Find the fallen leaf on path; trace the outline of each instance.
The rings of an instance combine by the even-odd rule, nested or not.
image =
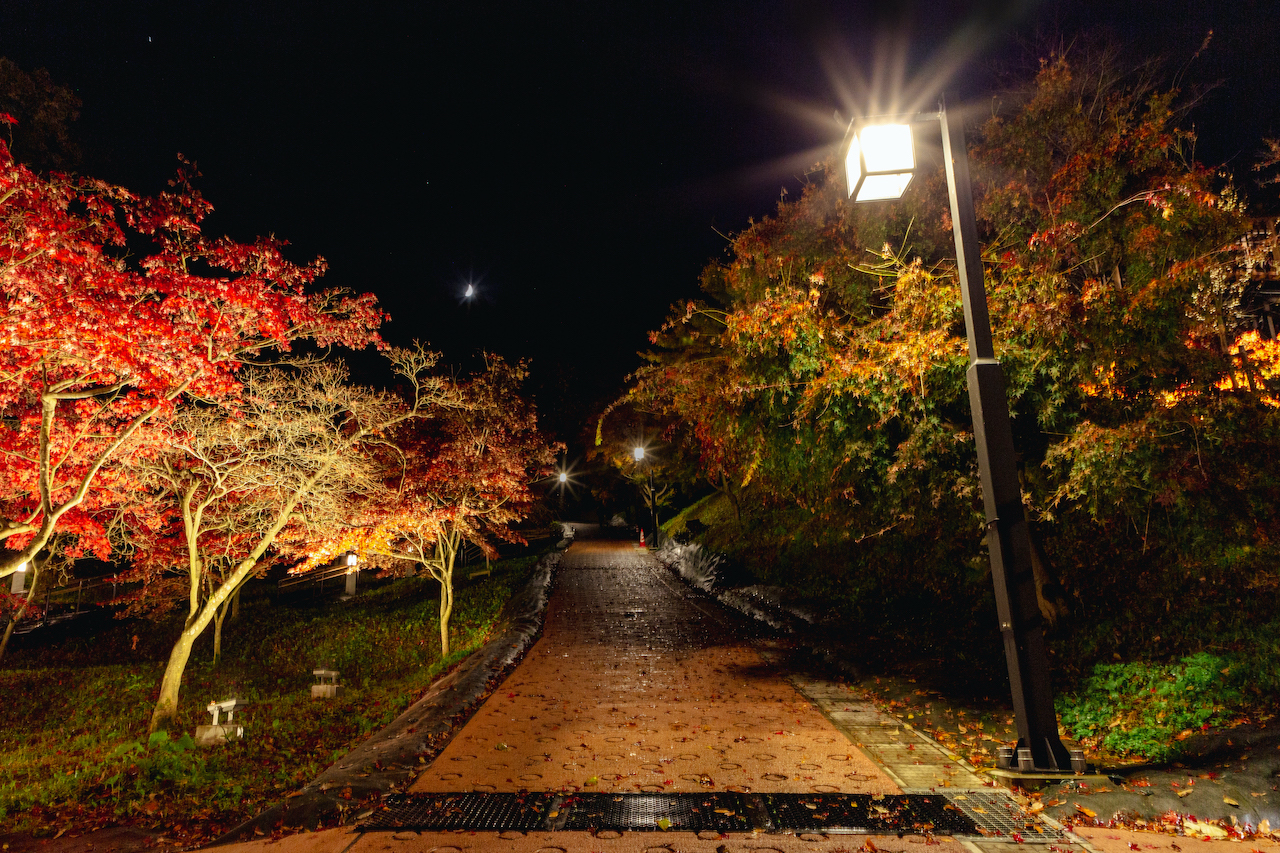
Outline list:
[[[1074,806],[1077,812],[1091,819],[1098,817],[1096,812],[1075,802]]]
[[[1188,796],[1194,792],[1193,789],[1184,789],[1176,792],[1178,797],[1182,798]]]
[[[671,825],[670,820],[664,817],[657,820],[657,824],[660,829],[664,831],[668,831]]]
[[[1239,808],[1240,807],[1240,803],[1234,799],[1228,796],[1223,796],[1223,802],[1228,805]]]
[[[1190,833],[1201,835],[1207,838],[1224,838],[1228,836],[1228,832],[1224,829],[1215,825],[1198,821],[1189,817],[1184,819],[1183,824],[1184,829]]]

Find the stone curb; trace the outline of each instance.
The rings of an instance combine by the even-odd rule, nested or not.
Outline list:
[[[525,586],[504,606],[500,619],[508,624],[505,631],[464,660],[454,671],[431,685],[426,694],[389,725],[350,751],[304,788],[216,839],[209,847],[251,840],[258,832],[270,834],[278,827],[314,829],[324,817],[359,817],[368,807],[363,802],[406,787],[426,765],[420,757],[441,750],[449,741],[438,737],[455,733],[493,687],[502,681],[537,639],[541,631],[554,570],[560,562],[561,550],[542,556]]]

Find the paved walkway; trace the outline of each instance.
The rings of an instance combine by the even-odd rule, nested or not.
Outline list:
[[[842,685],[787,672],[783,648],[753,638],[745,621],[680,583],[647,553],[628,543],[580,540],[567,551],[560,565],[543,636],[515,670],[412,786],[411,792],[602,792],[899,793],[945,789],[983,814],[1004,797],[954,757]],[[1012,838],[962,841],[919,837],[640,831],[616,832],[425,832],[340,829],[232,846],[236,850],[319,851],[326,853],[508,851],[512,853],[677,853],[888,851],[931,850],[979,853],[1009,851]],[[1089,847],[1035,823],[1022,840],[1046,853],[1081,853],[1089,849],[1154,849],[1156,845],[1101,837]],[[1011,817],[1031,828],[1016,807]]]

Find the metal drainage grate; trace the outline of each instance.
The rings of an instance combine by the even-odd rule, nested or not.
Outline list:
[[[979,833],[973,821],[941,795],[808,794],[803,795],[772,794],[763,796],[771,822],[778,829],[791,831],[864,833],[869,834],[927,833],[939,835],[975,835]]]
[[[1003,837],[1013,841],[1059,841],[1066,837],[1064,832],[1046,824],[1041,820],[1028,815],[1018,803],[1004,793],[980,791],[968,791],[948,795],[947,799],[957,808],[974,821],[978,828],[977,832],[986,838]]]
[[[710,793],[704,794],[579,794],[566,797],[560,809],[568,814],[562,828],[569,830],[665,830],[735,832],[748,832],[754,828],[754,823],[747,811],[746,798],[739,794]]]
[[[391,795],[384,799],[385,808],[377,811],[359,826],[363,829],[473,830],[505,830],[534,831],[546,829],[555,794],[541,792],[537,793],[449,793],[445,794]]]
[[[1063,832],[1025,814],[1015,801],[1001,793],[970,791],[947,794],[889,795],[851,794],[741,794],[737,793],[669,794],[560,794],[551,792],[402,794],[386,797],[381,808],[359,825],[364,830],[410,829],[414,830],[539,831],[572,830],[659,830],[735,832],[761,831],[884,834],[927,834],[1044,841],[1064,839]]]

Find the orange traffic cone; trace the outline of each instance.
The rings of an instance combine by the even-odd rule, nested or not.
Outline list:
[[[642,548],[646,547],[645,538],[643,528],[640,531],[640,539],[639,544]]]

